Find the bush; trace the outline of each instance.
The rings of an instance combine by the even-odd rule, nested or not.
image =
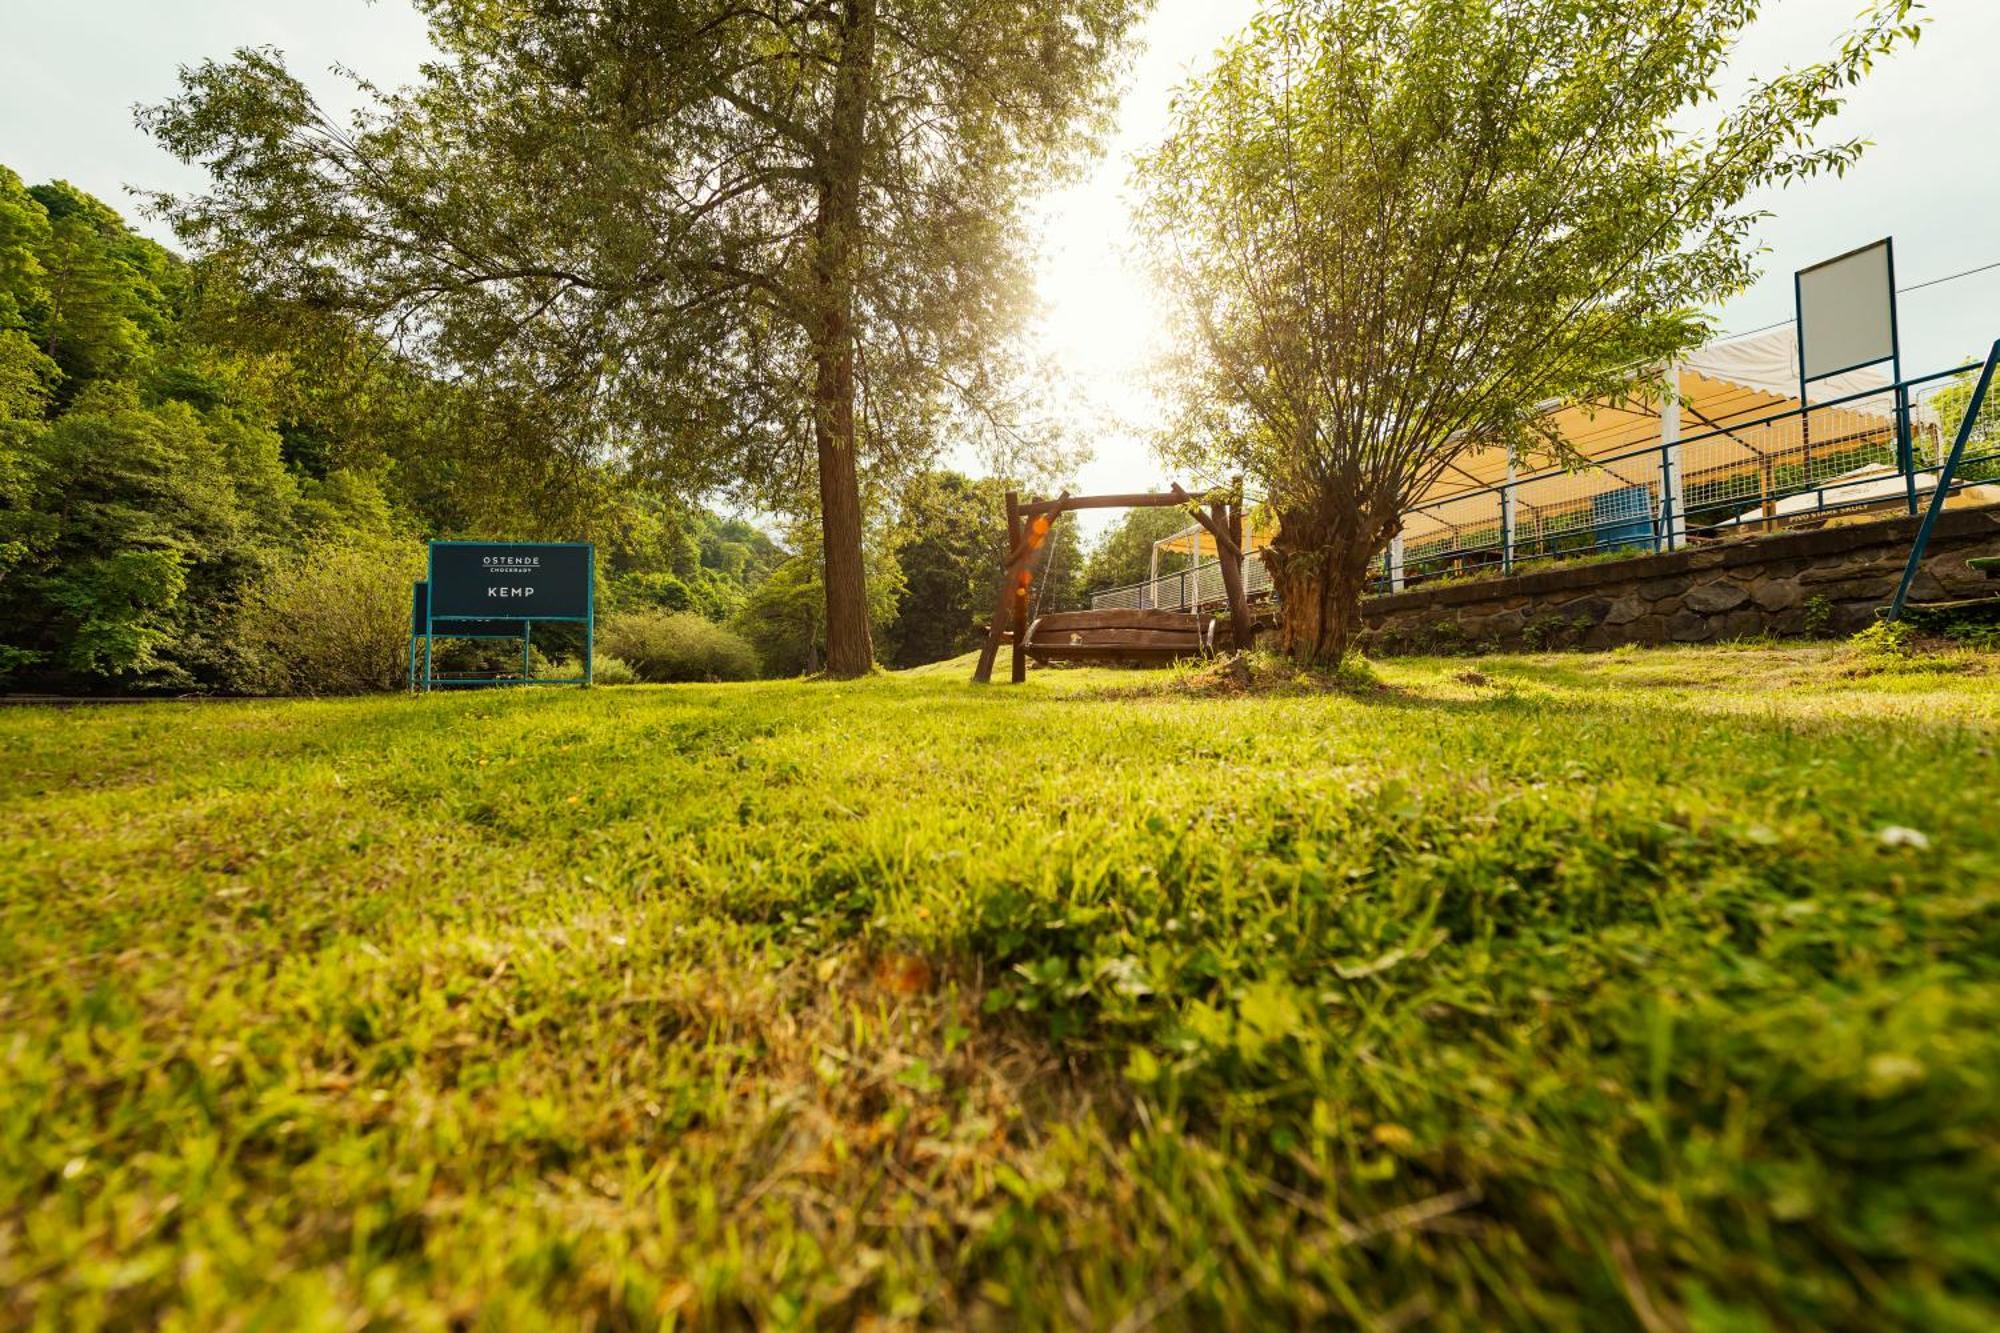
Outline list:
[[[410,630],[411,583],[422,574],[422,552],[414,546],[382,540],[348,540],[312,544],[300,555],[281,561],[252,583],[237,609],[236,634],[241,660],[232,683],[246,692],[293,695],[352,694],[395,690],[405,681]]]
[[[629,685],[639,682],[638,674],[629,663],[618,657],[599,654],[593,658],[592,679],[594,685],[605,686]]]
[[[758,656],[742,636],[693,614],[656,611],[640,611],[610,617],[597,639],[603,654],[620,659],[642,680],[655,683],[716,680],[748,680],[758,676]]]

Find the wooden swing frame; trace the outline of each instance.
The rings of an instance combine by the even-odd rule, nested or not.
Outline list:
[[[1169,491],[1072,497],[1066,491],[1053,499],[1020,502],[1015,492],[1007,492],[1006,505],[1010,554],[997,605],[972,679],[975,684],[990,683],[1001,643],[1012,641],[1011,681],[1018,684],[1026,680],[1030,653],[1029,592],[1033,579],[1032,565],[1062,514],[1080,509],[1174,507],[1185,509],[1215,541],[1231,620],[1231,638],[1236,649],[1249,648],[1252,634],[1243,567],[1243,510],[1241,477],[1235,477],[1227,491],[1200,501],[1176,483]],[[1084,629],[1086,622],[1080,618],[1112,613],[1064,612],[1064,628]],[[1199,625],[1197,613],[1189,612],[1190,629]],[[1108,650],[1078,656],[1112,656],[1116,652]],[[1179,613],[1150,612],[1155,616]],[[1063,656],[1059,650],[1046,655]]]

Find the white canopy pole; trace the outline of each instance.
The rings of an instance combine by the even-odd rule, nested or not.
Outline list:
[[[1665,535],[1668,550],[1679,550],[1687,544],[1687,525],[1682,480],[1680,363],[1669,363],[1665,375],[1665,395],[1661,406],[1662,482],[1663,504],[1667,507],[1668,525]]]

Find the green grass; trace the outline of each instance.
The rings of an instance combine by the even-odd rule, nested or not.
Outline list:
[[[854,684],[773,684],[0,712],[0,1326],[496,1328],[842,1324],[869,1318],[937,1325],[1987,1329],[2000,1323],[2000,680],[1984,655],[1750,648],[1385,663],[1377,690],[1206,695],[1185,677],[1073,670],[976,691],[959,665]]]

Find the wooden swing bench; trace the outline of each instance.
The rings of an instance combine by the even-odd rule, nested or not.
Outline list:
[[[1024,682],[1029,662],[1074,661],[1155,663],[1210,654],[1217,649],[1217,618],[1199,611],[1111,608],[1051,613],[1030,618],[1029,595],[1035,560],[1054,545],[1046,541],[1053,525],[1065,512],[1084,509],[1170,506],[1183,508],[1214,540],[1231,621],[1231,647],[1249,647],[1250,621],[1242,571],[1244,538],[1240,477],[1227,491],[1198,500],[1177,484],[1166,492],[1076,497],[1065,493],[1054,499],[1021,503],[1013,492],[1006,496],[1010,553],[997,606],[973,678],[975,683],[990,682],[1001,644],[1013,644],[1012,681]]]
[[[1021,648],[1037,665],[1053,661],[1107,662],[1162,662],[1209,655],[1214,651],[1217,619],[1211,615],[1154,609],[1116,608],[1043,614],[1030,622]]]

